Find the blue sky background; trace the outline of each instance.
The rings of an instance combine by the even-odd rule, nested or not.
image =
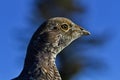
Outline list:
[[[106,70],[102,71],[105,73],[97,73],[93,71],[89,72],[91,74],[89,75],[84,74],[80,75],[79,73],[72,78],[72,80],[120,80],[120,1],[118,0],[82,0],[82,4],[88,8],[89,8],[87,12],[84,14],[82,18],[83,18],[82,26],[86,26],[89,31],[93,34],[98,34],[105,33],[109,34],[109,37],[106,43],[103,45],[99,47],[91,48],[88,52],[92,54],[88,54],[99,58],[100,58],[104,60],[107,66]],[[21,48],[20,47],[22,43],[17,38],[23,33],[24,30],[29,27],[29,22],[28,24],[27,18],[30,14],[32,0],[1,0],[0,3],[0,46],[0,65],[0,80],[10,80],[10,79],[15,77],[21,72],[23,64],[23,61],[18,61],[22,59],[26,51],[26,48],[23,49]],[[26,31],[25,37],[26,36],[28,36],[34,32],[34,29],[33,32]],[[75,0],[76,4],[80,5],[79,4],[79,0]],[[27,48],[27,46],[28,40],[25,43]],[[80,20],[76,20],[77,23]],[[75,15],[76,17],[79,15]],[[17,34],[20,33],[22,33],[21,34]]]

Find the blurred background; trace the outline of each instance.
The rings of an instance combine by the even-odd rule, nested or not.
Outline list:
[[[91,32],[91,35],[89,36],[78,39],[60,53],[57,57],[56,63],[61,75],[62,79],[65,80],[120,80],[120,30],[120,8],[120,4],[119,6],[120,1],[116,0],[1,0],[0,3],[0,55],[0,80],[9,80],[19,75],[23,67],[24,60],[26,53],[27,46],[32,35],[40,25],[42,22],[49,18],[59,16],[66,17],[70,19],[77,24],[80,25]]]

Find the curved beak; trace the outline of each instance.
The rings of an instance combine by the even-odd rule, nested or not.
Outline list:
[[[80,31],[80,34],[81,32],[83,36],[86,35],[90,35],[90,32],[81,27],[82,26],[76,25],[75,28],[76,29]]]
[[[90,32],[85,30],[82,30],[84,36],[85,35],[90,35]]]
[[[80,29],[83,33],[83,35],[90,35],[90,32],[86,30],[80,26],[79,27]]]

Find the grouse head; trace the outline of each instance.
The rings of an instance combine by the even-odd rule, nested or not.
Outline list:
[[[84,35],[88,35],[91,33],[89,32],[83,28],[79,26],[70,20],[66,18],[60,17],[56,17],[54,18],[48,19],[48,20],[44,22],[36,32],[34,35],[32,40],[30,41],[32,41],[34,46],[37,46],[37,49],[42,43],[42,47],[43,49],[45,45],[45,47],[48,46],[49,46],[50,50],[52,49],[56,55],[58,53],[67,46],[73,41],[78,38]],[[39,49],[41,49],[40,47]],[[38,44],[39,43],[41,44]],[[50,48],[51,47],[53,48]]]

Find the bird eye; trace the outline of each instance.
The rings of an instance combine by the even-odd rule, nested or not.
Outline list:
[[[53,27],[54,30],[57,30],[57,27]]]
[[[61,29],[67,32],[69,29],[68,25],[66,24],[62,24],[61,27]]]

